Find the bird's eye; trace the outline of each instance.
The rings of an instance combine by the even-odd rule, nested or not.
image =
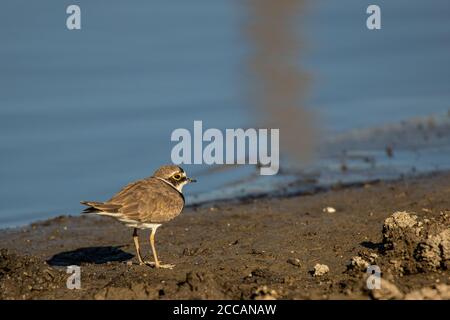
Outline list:
[[[176,180],[180,180],[181,179],[181,175],[180,174],[176,174],[172,177]]]

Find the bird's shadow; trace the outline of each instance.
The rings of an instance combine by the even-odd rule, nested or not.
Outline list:
[[[52,266],[61,266],[80,265],[84,263],[99,264],[103,264],[109,262],[119,262],[126,261],[134,257],[133,255],[120,249],[123,246],[105,246],[103,247],[93,247],[81,248],[71,251],[63,252],[56,254],[47,261],[48,264]]]

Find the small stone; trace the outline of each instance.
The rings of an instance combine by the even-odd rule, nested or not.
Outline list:
[[[314,267],[314,271],[313,269],[312,273],[314,277],[319,277],[324,275],[328,273],[329,271],[329,267],[327,265],[323,264],[316,264]]]
[[[347,269],[350,270],[356,270],[364,272],[366,272],[367,268],[369,267],[369,263],[359,256],[355,256],[351,258],[349,264],[347,265]]]
[[[332,207],[325,207],[323,210],[323,212],[330,213],[335,213],[336,211],[336,209]]]
[[[301,263],[299,259],[297,258],[290,258],[287,260],[287,264],[288,263],[294,266],[300,267],[301,265]]]

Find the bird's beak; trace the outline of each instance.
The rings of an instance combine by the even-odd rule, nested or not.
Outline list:
[[[196,179],[188,178],[187,179],[189,183],[197,182],[197,180]]]

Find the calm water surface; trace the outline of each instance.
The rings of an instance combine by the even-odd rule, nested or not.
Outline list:
[[[244,63],[248,46],[241,32],[245,16],[244,7],[235,1],[134,1],[133,5],[123,1],[77,1],[82,10],[82,31],[68,31],[65,27],[67,1],[39,1],[3,0],[0,9],[0,227],[13,226],[61,214],[77,214],[81,208],[79,200],[105,200],[129,181],[150,175],[160,164],[170,162],[170,133],[178,127],[192,128],[194,120],[203,120],[204,127],[233,128],[251,125],[252,116],[242,97]],[[333,143],[309,169],[323,183],[379,177],[388,178],[415,168],[424,171],[448,169],[450,165],[447,114],[450,104],[450,2],[446,0],[424,1],[414,0],[376,1],[382,8],[382,31],[370,32],[365,27],[365,9],[370,3],[362,0],[329,1],[311,1],[298,27],[305,46],[299,63],[313,78],[307,105],[320,115],[326,141],[340,137],[339,143]],[[254,176],[254,168],[247,167],[204,175],[205,166],[187,166],[187,170],[200,177],[200,182],[188,190],[190,202],[236,195],[236,180],[244,191],[251,193],[285,189],[287,184],[301,186],[297,173],[291,172],[265,179]],[[422,144],[416,134],[416,118],[426,119],[432,114],[438,123],[433,129],[432,139]],[[413,144],[404,149],[397,149],[395,159],[387,159],[384,154],[385,144],[394,134]],[[340,149],[353,150],[356,155],[345,160],[352,170],[344,176],[340,173]],[[377,166],[373,168],[358,160],[358,154],[378,159]],[[379,141],[380,132],[370,128],[381,128],[385,140]],[[355,138],[353,132],[365,133]],[[396,127],[404,120],[407,126]]]

